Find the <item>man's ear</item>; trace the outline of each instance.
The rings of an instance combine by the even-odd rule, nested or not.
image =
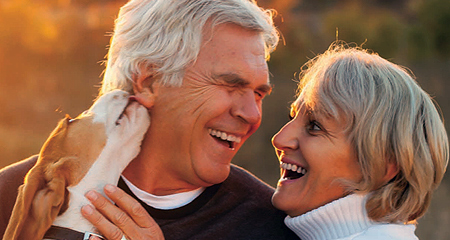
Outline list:
[[[135,96],[136,101],[142,105],[149,109],[153,106],[158,92],[159,86],[155,72],[150,68],[147,70],[142,70],[140,75],[133,76],[133,89]]]

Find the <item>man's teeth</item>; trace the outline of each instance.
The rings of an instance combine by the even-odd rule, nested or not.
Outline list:
[[[281,166],[282,169],[288,170],[299,173],[304,174],[302,175],[306,174],[307,170],[299,166],[292,164],[286,163],[282,163]]]
[[[221,139],[225,141],[227,141],[239,143],[241,142],[241,137],[239,137],[223,132],[217,130],[209,129],[209,134],[213,136]]]

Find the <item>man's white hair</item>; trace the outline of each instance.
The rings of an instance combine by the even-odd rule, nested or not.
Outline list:
[[[271,10],[265,10],[257,6],[255,0],[131,0],[121,8],[115,23],[115,29],[111,41],[105,73],[100,94],[116,89],[121,89],[129,92],[133,90],[132,86],[133,76],[139,75],[142,68],[150,68],[158,74],[158,79],[163,85],[180,86],[187,66],[195,61],[201,48],[203,33],[205,26],[213,27],[224,23],[231,23],[256,32],[260,33],[265,42],[265,50],[267,59],[278,43],[279,37],[273,23]]]

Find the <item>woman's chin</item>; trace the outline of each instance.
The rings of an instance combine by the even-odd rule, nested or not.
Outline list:
[[[295,210],[292,209],[295,209],[291,202],[295,201],[295,199],[291,199],[291,197],[285,195],[277,189],[273,195],[272,198],[272,203],[275,208],[284,212],[290,216],[292,215],[290,214],[294,214]]]

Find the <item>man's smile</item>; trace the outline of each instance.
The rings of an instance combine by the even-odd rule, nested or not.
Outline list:
[[[223,132],[218,130],[212,129],[208,129],[209,134],[220,141],[221,141],[228,144],[230,149],[234,150],[236,145],[237,144],[241,142],[241,137],[233,135],[233,134]]]

